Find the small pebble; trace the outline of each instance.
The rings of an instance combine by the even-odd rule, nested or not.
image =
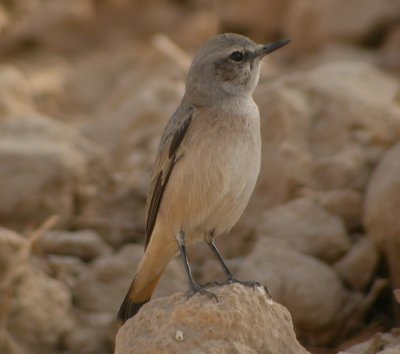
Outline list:
[[[183,332],[181,330],[177,330],[175,336],[176,340],[179,341],[183,341]]]

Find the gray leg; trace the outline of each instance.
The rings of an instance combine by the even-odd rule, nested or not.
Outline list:
[[[180,252],[185,268],[188,277],[189,283],[188,299],[197,293],[203,294],[213,298],[218,302],[217,296],[213,293],[207,290],[205,290],[203,286],[199,284],[194,281],[188,260],[186,251],[185,242],[185,234],[183,230],[182,230],[177,234],[176,238]]]
[[[241,285],[252,287],[261,286],[258,282],[254,281],[243,281],[236,278],[234,276],[225,263],[221,255],[214,242],[214,236],[212,232],[208,238],[206,238],[206,241],[213,253],[216,257],[222,268],[227,277],[227,284],[238,283],[243,284]],[[265,287],[267,293],[269,294],[268,289]]]
[[[229,269],[225,263],[220,253],[215,244],[213,238],[211,241],[207,241],[207,243],[213,253],[216,257],[228,279],[234,277],[232,272]]]

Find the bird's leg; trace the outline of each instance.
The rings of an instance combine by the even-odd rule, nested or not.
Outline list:
[[[185,268],[188,277],[190,290],[189,288],[187,299],[188,299],[197,293],[208,296],[214,298],[218,302],[217,296],[213,293],[207,290],[201,285],[194,281],[188,260],[186,251],[185,240],[185,234],[183,230],[182,230],[177,234],[176,238],[179,249]]]
[[[253,281],[244,281],[237,279],[229,269],[225,263],[221,255],[214,242],[214,238],[213,233],[209,236],[211,237],[206,238],[206,241],[213,253],[216,257],[222,268],[227,277],[227,284],[239,283],[245,286],[252,287],[261,286],[259,282]],[[265,288],[267,293],[269,294],[268,290]]]

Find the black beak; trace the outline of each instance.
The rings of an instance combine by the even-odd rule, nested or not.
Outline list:
[[[258,57],[263,57],[290,43],[290,40],[281,40],[268,44],[260,46],[258,50],[256,50],[255,55]]]

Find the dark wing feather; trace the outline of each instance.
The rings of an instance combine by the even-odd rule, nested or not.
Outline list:
[[[163,193],[167,184],[175,163],[177,161],[173,161],[170,169],[166,169],[165,177],[163,171],[160,171],[156,183],[153,193],[148,212],[146,227],[146,236],[145,249],[147,246],[150,241],[151,235],[155,225],[156,219],[160,205]]]
[[[145,246],[146,248],[150,239],[149,234],[150,236],[154,228],[155,222],[159,207],[162,195],[164,190],[164,186],[162,182],[163,177],[163,173],[161,170],[157,178],[152,197],[150,203],[150,207],[148,211],[146,226],[146,241]]]
[[[177,111],[168,124],[161,139],[160,145],[153,172],[153,177],[150,184],[147,201],[146,230],[146,236],[145,249],[148,245],[156,222],[157,216],[164,192],[172,172],[175,164],[179,158],[177,153],[186,135],[193,116],[193,110],[191,107],[181,111]]]
[[[175,132],[172,139],[169,150],[169,158],[172,158],[173,156],[176,152],[185,136],[192,119],[192,115],[190,115]]]

